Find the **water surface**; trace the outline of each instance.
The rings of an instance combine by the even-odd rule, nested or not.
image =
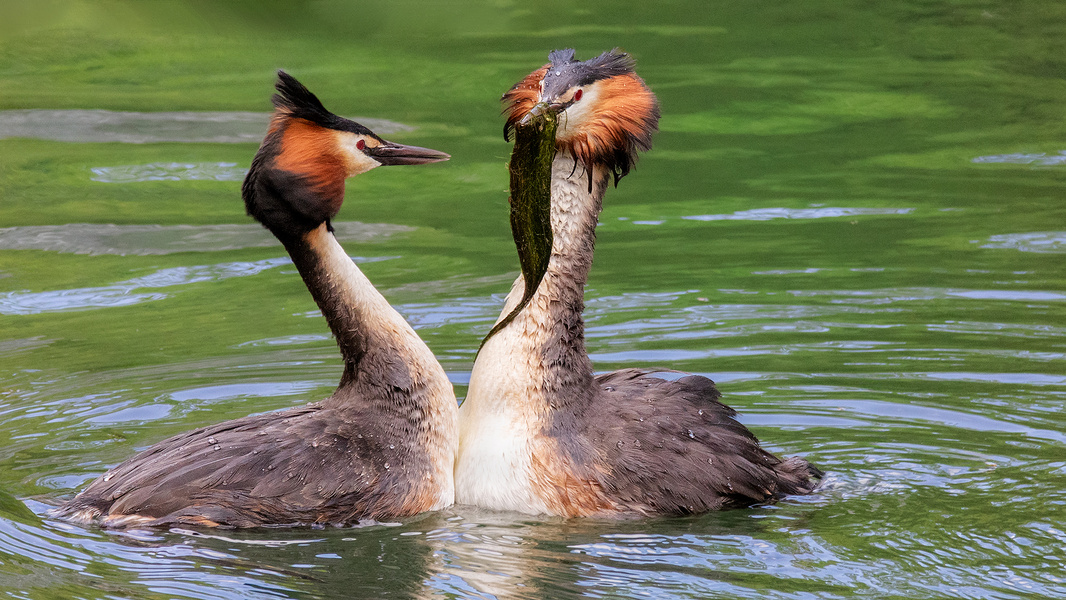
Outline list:
[[[749,4],[716,2],[551,4],[479,3],[109,3],[66,0],[13,7],[0,26],[0,501],[0,593],[14,598],[1041,598],[1066,596],[1066,290],[1065,7],[1059,3],[928,2]],[[400,522],[321,530],[109,532],[50,520],[46,510],[140,449],[182,430],[325,397],[340,378],[341,362],[324,321],[279,244],[244,215],[238,184],[256,148],[276,68],[288,68],[340,114],[356,115],[396,141],[443,149],[454,160],[416,169],[381,169],[352,181],[336,228],[351,256],[429,343],[463,396],[473,357],[518,269],[506,219],[507,154],[496,98],[558,47],[575,47],[582,58],[616,46],[632,51],[664,110],[655,147],[606,199],[587,298],[588,344],[598,370],[655,365],[708,375],[771,451],[805,456],[828,473],[818,493],[772,506],[689,518],[613,522],[540,518],[457,507]]]

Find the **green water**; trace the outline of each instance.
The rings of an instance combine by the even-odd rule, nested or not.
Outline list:
[[[0,23],[0,565],[0,593],[16,598],[707,598],[1038,598],[1066,596],[1066,202],[1066,4],[1053,0],[993,1],[564,3],[462,2],[40,2],[5,5]],[[256,148],[256,114],[268,111],[274,69],[286,67],[340,114],[395,121],[388,138],[450,152],[452,162],[416,168],[381,169],[351,181],[340,222],[341,239],[371,279],[420,331],[463,393],[475,352],[518,268],[507,221],[507,156],[497,98],[557,47],[575,47],[582,58],[616,46],[629,50],[664,109],[655,147],[606,199],[588,298],[589,348],[599,369],[655,365],[708,374],[772,451],[805,456],[829,474],[819,493],[770,507],[681,519],[614,522],[544,519],[458,507],[395,524],[321,530],[105,532],[48,520],[45,510],[136,451],[181,430],[322,398],[337,384],[342,367],[325,323],[280,247],[243,214],[238,183]],[[111,113],[25,113],[29,110],[115,110]],[[184,111],[225,113],[182,120]]]

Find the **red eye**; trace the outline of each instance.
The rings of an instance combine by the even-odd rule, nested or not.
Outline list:
[[[359,151],[364,149],[366,145],[364,140],[363,139],[359,139],[356,143],[356,147]]]
[[[575,102],[580,100],[583,94],[583,90],[579,89],[574,93],[573,100]]]

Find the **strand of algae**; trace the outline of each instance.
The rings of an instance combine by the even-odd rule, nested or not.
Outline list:
[[[482,341],[482,347],[487,340],[510,323],[529,302],[539,285],[548,267],[553,240],[551,225],[551,181],[552,163],[556,152],[555,137],[557,126],[557,115],[539,104],[530,113],[530,119],[514,126],[515,143],[509,164],[510,180],[510,220],[525,285],[522,299],[509,314],[495,325]]]

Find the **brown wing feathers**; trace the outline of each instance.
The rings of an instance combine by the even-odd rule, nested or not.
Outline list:
[[[801,468],[791,459],[783,461],[762,449],[754,435],[734,418],[736,411],[718,401],[720,394],[711,380],[701,376],[689,376],[669,382],[639,370],[624,370],[597,377],[601,392],[596,405],[616,418],[590,420],[597,446],[606,450],[606,464],[614,466],[604,483],[609,485],[608,493],[622,505],[645,506],[649,513],[688,514],[771,501],[789,494],[810,492],[813,486],[808,477],[818,472],[800,459]]]

